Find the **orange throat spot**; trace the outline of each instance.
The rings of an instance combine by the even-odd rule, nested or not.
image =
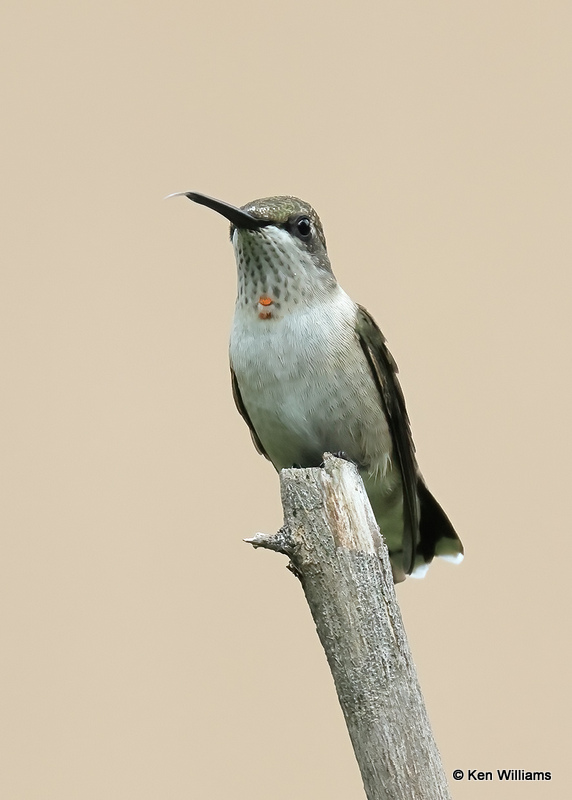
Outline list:
[[[259,296],[258,305],[259,313],[258,315],[260,319],[265,320],[272,318],[272,311],[270,307],[274,304],[272,298],[265,295]]]

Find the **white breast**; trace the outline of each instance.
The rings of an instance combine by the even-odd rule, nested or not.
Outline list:
[[[246,410],[266,451],[278,469],[296,464],[304,466],[319,464],[325,451],[341,451],[368,470],[385,472],[391,452],[390,436],[377,389],[355,332],[356,306],[339,286],[329,300],[312,306],[301,304],[279,318],[261,319],[253,308],[237,306],[230,339],[230,358]]]

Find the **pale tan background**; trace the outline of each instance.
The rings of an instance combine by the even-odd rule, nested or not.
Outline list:
[[[5,2],[2,14],[2,289],[1,771],[2,800],[244,798],[313,800],[363,798],[361,783],[327,667],[299,586],[279,555],[252,551],[241,538],[282,524],[277,476],[255,452],[231,399],[226,349],[234,298],[235,268],[225,220],[183,199],[162,201],[167,192],[194,189],[240,204],[267,194],[294,193],[313,203],[323,219],[335,272],[346,290],[375,314],[400,365],[422,470],[465,541],[467,557],[461,568],[437,563],[424,581],[399,586],[399,597],[426,700],[449,778],[453,768],[551,770],[551,784],[452,783],[454,798],[566,798],[571,796],[570,726],[570,287],[572,7],[569,2],[300,2]]]

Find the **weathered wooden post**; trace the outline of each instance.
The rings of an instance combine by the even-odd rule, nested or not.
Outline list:
[[[286,554],[290,559],[290,567],[300,579],[332,672],[339,699],[362,776],[368,800],[450,800],[446,779],[427,715],[396,598],[388,554],[358,472],[354,465],[325,453],[323,468],[283,470],[280,475],[285,526],[274,536],[259,534],[247,541],[256,547],[264,547]]]

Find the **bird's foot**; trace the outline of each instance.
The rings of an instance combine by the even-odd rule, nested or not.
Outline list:
[[[350,463],[357,464],[343,451],[339,451],[331,453],[333,456],[349,462]],[[324,468],[325,464],[326,463],[322,462],[320,467]]]

